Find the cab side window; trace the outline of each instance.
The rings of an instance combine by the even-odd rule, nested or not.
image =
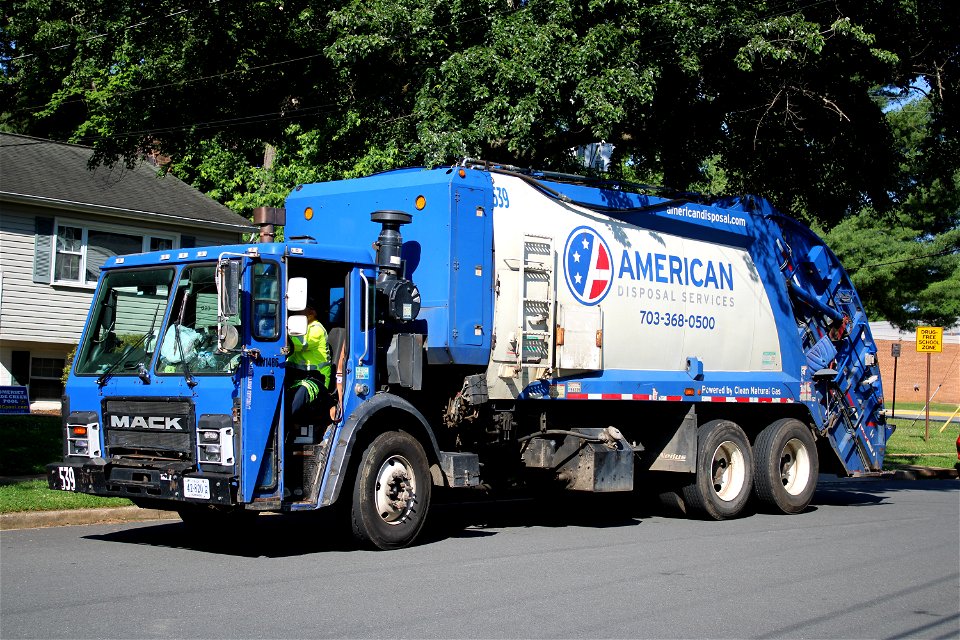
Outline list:
[[[253,270],[253,328],[255,337],[261,340],[275,340],[279,338],[280,316],[280,300],[279,269],[277,264],[266,262],[255,264]]]

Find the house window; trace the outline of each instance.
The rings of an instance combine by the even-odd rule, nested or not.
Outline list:
[[[80,280],[80,270],[82,259],[82,228],[67,226],[58,226],[56,248],[56,262],[55,271],[57,280]]]
[[[150,246],[149,251],[167,251],[173,249],[173,239],[156,237],[150,237]]]
[[[63,393],[63,388],[61,377],[65,363],[64,358],[32,357],[31,362],[29,397],[31,401],[44,400],[59,400]]]
[[[84,284],[92,284],[96,282],[101,268],[110,257],[147,251],[160,251],[173,249],[174,241],[171,237],[144,235],[122,229],[105,229],[67,224],[57,224],[54,264],[54,281]]]

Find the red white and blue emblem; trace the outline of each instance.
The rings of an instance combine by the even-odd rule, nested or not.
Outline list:
[[[565,274],[568,287],[575,298],[584,305],[592,306],[598,304],[607,294],[612,286],[613,274],[610,249],[598,233],[589,227],[582,226],[573,230],[567,240],[564,251]]]

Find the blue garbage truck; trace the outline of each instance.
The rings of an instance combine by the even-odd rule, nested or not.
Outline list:
[[[624,184],[468,160],[450,167],[403,169],[355,179],[296,186],[282,208],[259,208],[253,217],[261,229],[259,242],[118,256],[106,260],[64,391],[64,460],[47,467],[50,488],[126,498],[143,507],[177,510],[186,523],[215,527],[261,511],[290,512],[335,507],[360,542],[382,550],[414,542],[428,515],[433,487],[559,486],[574,492],[671,491],[689,513],[710,519],[736,518],[749,501],[788,515],[808,508],[821,470],[845,476],[879,472],[892,428],[885,420],[877,352],[859,296],[837,258],[811,230],[754,196],[714,198],[651,192]],[[331,376],[306,415],[289,414],[291,338],[305,334],[307,300],[326,329]]]

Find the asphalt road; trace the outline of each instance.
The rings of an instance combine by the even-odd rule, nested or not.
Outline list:
[[[730,522],[705,522],[666,517],[619,497],[594,496],[589,499],[516,500],[436,507],[419,546],[394,552],[356,551],[344,537],[330,537],[327,517],[263,517],[230,540],[192,534],[178,521],[18,530],[0,533],[0,637],[5,638],[301,638],[381,637],[392,638],[551,638],[572,637],[699,638],[960,638],[960,485],[959,481],[829,480],[822,481],[811,509],[797,516],[754,515]]]

